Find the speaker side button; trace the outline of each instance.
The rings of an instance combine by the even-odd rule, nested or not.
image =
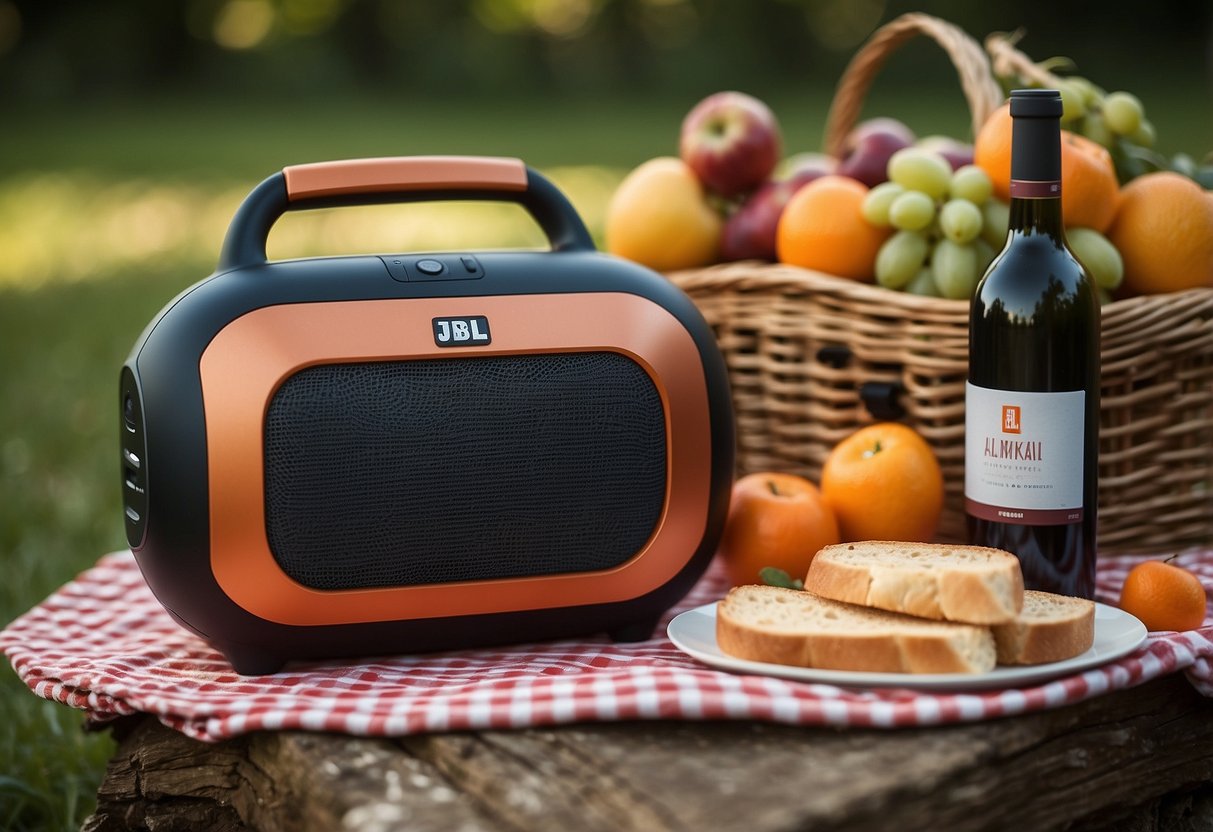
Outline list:
[[[409,274],[406,265],[406,261],[404,257],[380,256],[391,277],[398,282],[409,282]]]
[[[139,513],[136,510],[129,506],[125,507],[125,513],[128,518],[134,523],[138,523],[140,521],[141,517]]]
[[[136,471],[141,468],[141,461],[139,457],[128,449],[123,448],[122,451],[124,461],[132,468],[136,470]]]

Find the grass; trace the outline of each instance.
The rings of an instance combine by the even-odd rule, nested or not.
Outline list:
[[[78,107],[13,112],[0,133],[0,177],[29,173],[83,171],[95,176],[139,179],[151,175],[192,182],[205,181],[248,186],[286,164],[327,159],[390,155],[447,154],[518,156],[541,170],[590,164],[625,169],[657,155],[676,155],[681,118],[695,101],[660,97],[627,99],[426,101],[356,95],[339,100],[316,103],[179,100],[83,103]],[[921,133],[968,134],[970,124],[960,91],[918,97],[887,91],[873,94],[866,112],[900,116]],[[787,88],[756,91],[778,115],[787,153],[819,150],[830,97],[827,90]]]
[[[0,560],[7,578],[0,586],[0,621],[6,622],[48,594],[103,553],[124,546],[113,445],[117,430],[115,395],[117,372],[136,333],[173,291],[180,278],[149,270],[133,275],[101,275],[95,280],[73,284],[55,283],[32,292],[14,288],[0,290],[0,354],[4,393],[0,401]],[[0,829],[75,829],[93,803],[96,786],[113,745],[108,734],[85,734],[80,713],[32,696],[6,664],[0,674]]]
[[[286,164],[335,158],[435,153],[519,156],[541,169],[590,164],[627,169],[652,156],[676,154],[680,121],[694,101],[655,96],[628,99],[435,101],[422,103],[398,98],[355,95],[331,102],[203,101],[195,98],[83,104],[70,108],[8,112],[0,136],[0,178],[31,172],[85,171],[94,175],[133,178],[154,177],[248,185]],[[1174,78],[1136,83],[1165,153],[1185,151],[1200,159],[1209,148],[1212,123],[1207,112],[1196,106],[1208,96],[1199,83],[1187,86]],[[866,100],[864,115],[887,115],[903,119],[921,135],[936,133],[967,137],[970,127],[966,103],[946,72],[939,89],[878,84]],[[769,103],[780,119],[786,153],[819,150],[832,91],[822,84],[798,84],[753,91]]]
[[[83,107],[62,111],[8,113],[0,137],[0,434],[0,564],[7,579],[0,584],[0,625],[9,622],[105,553],[123,546],[115,454],[117,372],[147,319],[182,288],[210,271],[231,212],[253,183],[284,164],[330,158],[418,153],[474,153],[522,156],[567,190],[593,230],[600,230],[606,199],[623,171],[647,157],[675,152],[678,123],[690,101],[414,103],[381,99],[357,98],[298,107],[281,103],[166,101]],[[32,696],[4,662],[0,667],[0,829],[75,829],[89,810],[113,743],[106,734],[84,734],[81,714]],[[287,218],[271,239],[272,256],[541,243],[516,208],[411,207],[319,212]],[[920,132],[967,133],[963,102],[951,88],[945,94],[879,94],[867,111],[903,117]],[[818,149],[829,93],[822,88],[760,91],[781,117],[788,152]],[[1191,119],[1192,90],[1141,92],[1168,150],[1203,151],[1208,125]]]

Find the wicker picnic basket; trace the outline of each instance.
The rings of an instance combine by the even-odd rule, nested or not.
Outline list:
[[[830,448],[861,425],[892,418],[914,427],[933,447],[945,472],[946,502],[938,538],[949,541],[964,539],[964,388],[967,372],[968,302],[919,297],[787,265],[741,262],[669,275],[695,301],[715,331],[729,367],[738,428],[738,462],[741,473],[763,470],[796,472],[817,480]],[[1103,552],[1164,552],[1213,542],[1213,287],[1115,301],[1103,307],[1099,543]],[[887,57],[906,41],[924,35],[939,43],[956,67],[976,130],[1004,98],[983,47],[955,26],[922,14],[906,14],[878,30],[851,61],[839,83],[827,122],[825,150],[835,155],[858,118],[867,90]],[[1005,39],[993,36],[987,45],[1001,67],[1029,68],[1033,65]]]

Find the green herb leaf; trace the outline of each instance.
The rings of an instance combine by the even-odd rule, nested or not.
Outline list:
[[[760,570],[759,576],[765,585],[780,587],[796,590],[802,590],[804,587],[803,581],[799,579],[792,579],[788,573],[784,570],[772,567],[765,567]]]

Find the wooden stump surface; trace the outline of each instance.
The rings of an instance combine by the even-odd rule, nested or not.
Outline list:
[[[91,832],[126,830],[463,830],[646,830],[931,830],[1044,829],[1213,830],[1213,705],[1178,675],[1058,710],[968,725],[898,730],[799,728],[749,722],[589,724],[550,729],[428,735],[395,740],[298,732],[260,733],[213,745],[191,740],[147,717],[131,718],[99,792],[99,807],[83,828]]]

